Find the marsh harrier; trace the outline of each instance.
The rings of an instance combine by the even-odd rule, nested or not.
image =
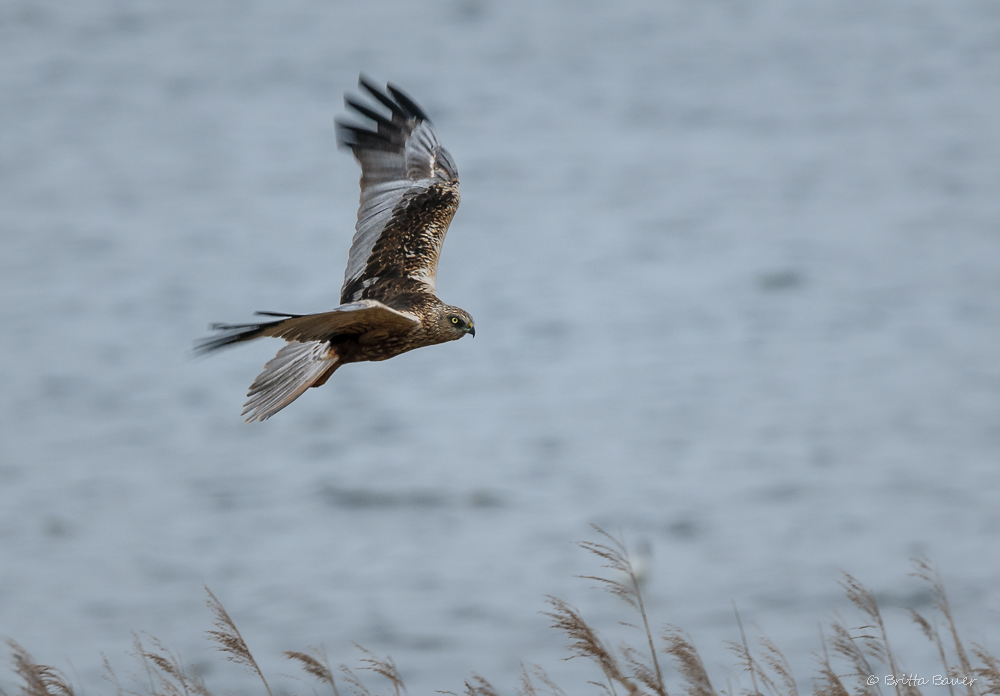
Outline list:
[[[442,244],[460,200],[458,171],[449,153],[442,147],[426,113],[403,92],[389,83],[384,91],[362,76],[358,83],[373,101],[367,103],[347,95],[345,105],[371,122],[364,126],[337,118],[336,131],[339,146],[350,148],[361,166],[360,205],[339,306],[325,313],[302,315],[257,311],[276,320],[247,324],[215,324],[210,327],[219,333],[198,343],[196,350],[206,352],[261,337],[277,337],[287,341],[251,385],[243,412],[247,422],[266,420],[300,396],[306,389],[323,385],[338,368],[347,363],[385,360],[413,349],[459,339],[475,332],[472,316],[462,309],[442,303],[435,294],[436,273]]]

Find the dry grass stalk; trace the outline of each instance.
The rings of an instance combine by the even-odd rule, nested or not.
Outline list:
[[[15,674],[21,678],[24,683],[21,689],[22,696],[74,696],[74,690],[60,671],[50,666],[36,663],[27,650],[13,640],[7,640],[8,644],[11,650]]]
[[[840,584],[844,587],[847,598],[865,613],[875,625],[862,628],[870,628],[877,627],[879,631],[879,636],[864,636],[863,640],[870,654],[889,666],[890,674],[898,676],[902,675],[890,646],[887,633],[882,616],[874,596],[869,590],[850,574],[845,573],[843,579]],[[911,680],[895,679],[894,684],[897,696],[920,696],[920,691]]]
[[[949,676],[966,680],[976,673],[973,669],[966,650],[959,636],[957,628],[943,584],[940,574],[926,559],[914,559],[915,571],[911,574],[922,579],[930,585],[935,607],[943,616],[951,634],[955,651],[959,662],[959,671],[953,670],[947,671]],[[968,696],[977,696],[972,682],[966,684]]]
[[[147,649],[138,635],[133,633],[134,656],[142,664],[149,680],[149,695],[154,696],[212,696],[199,676],[189,674],[178,657],[156,638],[149,638],[154,649]],[[106,668],[113,677],[114,673],[106,662]],[[119,694],[121,689],[119,684]]]
[[[583,657],[592,661],[600,668],[608,681],[610,693],[615,694],[615,683],[624,688],[628,694],[638,696],[642,693],[637,683],[626,674],[613,652],[606,647],[591,626],[583,619],[578,610],[559,598],[548,596],[547,601],[554,610],[544,614],[553,620],[552,627],[567,634],[571,640],[569,648],[572,657]]]
[[[986,695],[1000,696],[1000,660],[988,652],[983,646],[975,644],[972,649],[973,654],[981,661],[983,667],[975,668],[974,672],[977,676],[985,681],[985,687],[980,687],[979,694]]]
[[[325,650],[321,648],[310,648],[313,654],[297,651],[285,651],[285,656],[289,659],[298,662],[304,671],[323,683],[329,684],[335,696],[340,696]]]
[[[873,685],[867,684],[867,678],[876,673],[869,661],[864,648],[857,641],[866,641],[863,645],[868,648],[875,637],[868,634],[863,634],[857,637],[853,636],[838,616],[831,623],[830,627],[833,633],[830,643],[833,652],[846,660],[851,666],[853,670],[852,676],[858,681],[858,689],[856,693],[866,696],[880,696],[881,692],[877,683]],[[872,626],[861,626],[860,630],[870,629]]]
[[[343,674],[344,678],[350,686],[356,696],[371,696],[371,693],[360,679],[350,668],[343,664],[341,664],[340,669]]]
[[[790,666],[785,656],[768,637],[762,636],[759,640],[763,650],[762,660],[767,665],[777,678],[780,685],[763,672],[766,682],[774,693],[785,696],[798,696],[797,686]]]
[[[370,670],[381,676],[390,682],[394,688],[396,696],[407,693],[404,683],[392,658],[388,656],[384,658],[380,658],[370,651],[359,646],[356,646],[365,653],[366,657],[359,660],[366,666],[361,669]]]
[[[214,615],[214,624],[217,630],[210,630],[206,632],[216,644],[218,649],[226,655],[228,660],[249,667],[261,680],[269,696],[274,696],[272,691],[260,668],[235,624],[221,603],[207,587],[205,589],[209,596],[207,605]]]
[[[537,696],[538,692],[533,683],[523,663],[521,665],[521,676],[520,676],[518,692],[519,696]]]
[[[466,696],[500,696],[499,692],[487,680],[477,673],[473,673],[470,678],[464,683]]]
[[[673,657],[678,670],[687,685],[685,692],[690,696],[718,696],[712,684],[699,654],[689,637],[677,627],[668,626],[663,638],[665,645],[664,651]]]
[[[827,646],[826,639],[821,630],[821,642],[823,650],[822,657],[818,660],[820,673],[814,689],[814,696],[850,696],[849,692],[843,683],[840,677],[834,669],[831,664]]]
[[[944,673],[949,676],[956,674],[953,669],[949,665],[944,644],[940,634],[937,628],[936,621],[932,624],[920,614],[913,609],[909,609],[908,611],[913,621],[917,624],[928,639],[935,643],[944,669]],[[950,680],[947,685],[949,692],[949,696],[955,696],[954,688]]]
[[[119,696],[123,696],[124,692],[116,673],[106,655],[102,653],[102,657],[105,674],[105,680],[111,683],[115,688],[115,693]]]
[[[760,691],[757,681],[758,670],[765,684],[769,683],[769,679],[758,667],[750,651],[741,618],[734,599],[733,604],[733,609],[741,639],[741,643],[729,642],[729,647],[737,656],[739,661],[745,672],[749,672],[753,688],[749,696],[763,696]]]
[[[632,651],[629,660],[639,680],[659,696],[668,696],[643,600],[639,581],[624,541],[614,537],[596,525],[592,525],[593,529],[607,540],[605,544],[590,542],[580,542],[579,546],[605,560],[603,567],[619,574],[625,581],[591,575],[583,577],[599,582],[611,593],[625,600],[640,614],[646,636],[652,666],[652,671],[639,659],[637,651]]]
[[[389,681],[393,686],[396,696],[407,693],[405,685],[392,658],[381,658],[356,643],[355,647],[362,651],[365,656],[360,661],[363,665],[361,669],[372,671]],[[340,669],[346,680],[351,686],[357,696],[371,696],[371,692],[358,676],[347,666],[347,665],[341,664]]]
[[[743,690],[743,694],[749,696],[764,696],[764,691],[774,696],[798,696],[797,686],[790,666],[785,656],[768,637],[760,636],[759,641],[763,654],[759,661],[752,655],[739,613],[734,603],[734,611],[741,638],[740,643],[730,641],[728,645],[736,655],[743,670],[751,675],[752,691]]]
[[[532,670],[535,676],[549,692],[553,696],[566,696],[565,692],[557,685],[554,682],[543,668],[537,665],[533,665]],[[522,663],[520,685],[518,689],[519,696],[537,696],[539,692],[535,686],[530,675]],[[605,688],[603,684],[600,687]]]
[[[619,647],[619,651],[634,679],[647,688],[652,693],[657,694],[661,694],[665,693],[665,688],[662,683],[659,675],[651,669],[645,661],[642,652],[629,645],[625,644]]]

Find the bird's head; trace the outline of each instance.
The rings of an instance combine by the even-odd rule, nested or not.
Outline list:
[[[440,321],[444,333],[448,340],[455,340],[460,338],[467,334],[475,336],[475,331],[473,319],[466,311],[457,307],[449,306],[444,306],[440,316]]]

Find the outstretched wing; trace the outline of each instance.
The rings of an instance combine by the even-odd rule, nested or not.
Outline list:
[[[344,98],[347,106],[374,123],[374,128],[337,120],[338,144],[351,148],[362,169],[360,207],[340,301],[347,303],[362,299],[367,288],[382,278],[410,278],[426,285],[429,292],[434,292],[438,259],[448,227],[459,204],[459,185],[457,169],[449,153],[441,145],[427,116],[409,97],[391,84],[384,93],[362,75],[358,83],[374,100],[390,111],[386,115],[350,96]]]
[[[357,335],[372,334],[383,336],[406,333],[420,325],[420,320],[415,315],[395,310],[376,300],[362,300],[342,305],[329,312],[305,315],[290,315],[261,312],[257,314],[286,317],[278,320],[253,324],[214,324],[211,328],[221,333],[217,336],[200,341],[196,346],[196,353],[207,353],[229,345],[262,337],[272,337],[283,338],[290,342],[307,343],[316,341],[327,342],[339,335]]]

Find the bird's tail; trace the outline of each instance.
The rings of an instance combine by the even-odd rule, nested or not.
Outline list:
[[[259,311],[254,314],[265,316],[282,317],[278,320],[258,323],[236,324],[212,323],[209,328],[220,333],[212,337],[199,340],[195,345],[195,354],[205,354],[236,343],[248,341],[262,336],[271,335],[269,330],[283,323],[286,319],[299,317],[303,315]]]
[[[287,406],[310,387],[322,385],[340,365],[338,355],[326,340],[305,342],[289,342],[269,361],[250,387],[242,415],[246,416],[246,422],[265,420]],[[233,342],[246,339],[235,338]]]

